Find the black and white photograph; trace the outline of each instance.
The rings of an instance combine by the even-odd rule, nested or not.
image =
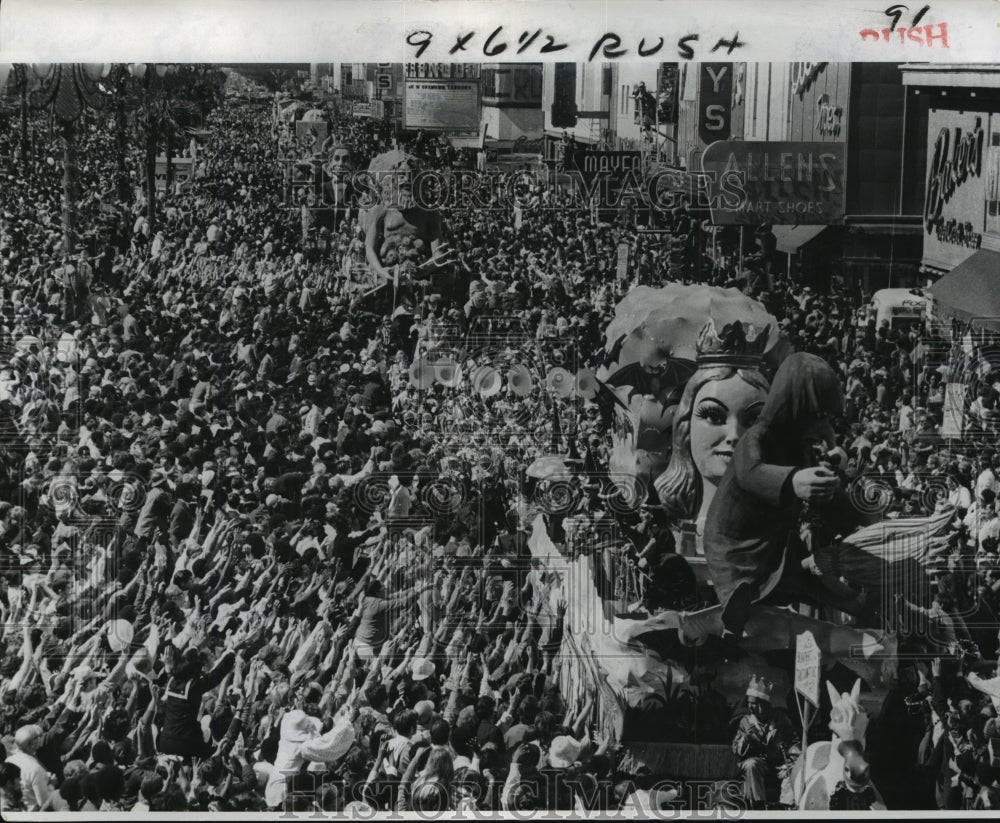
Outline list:
[[[685,37],[684,24],[647,26],[643,40],[604,29],[602,2],[596,37],[568,47],[519,6],[507,27],[470,23],[465,41],[409,24],[383,50],[394,62],[351,62],[351,42],[328,43],[328,61],[0,62],[0,815],[4,820],[111,819],[127,812],[177,819],[633,819],[793,817],[802,812],[997,814],[1000,793],[1000,65],[963,58],[960,26],[943,5],[865,10],[848,60],[767,60],[757,34],[729,22]]]

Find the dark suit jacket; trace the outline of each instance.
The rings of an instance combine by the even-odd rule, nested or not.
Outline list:
[[[709,571],[721,604],[725,604],[739,583],[750,582],[757,588],[756,600],[772,590],[782,575],[788,539],[799,515],[800,505],[791,488],[791,476],[804,465],[795,460],[787,443],[772,435],[766,426],[757,424],[747,431],[737,444],[733,459],[720,482],[707,514],[704,537],[705,554]]]

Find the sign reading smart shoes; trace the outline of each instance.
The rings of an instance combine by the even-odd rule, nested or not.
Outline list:
[[[713,225],[768,224],[774,225],[833,224],[842,222],[845,211],[845,151],[843,143],[779,141],[720,141],[707,146],[702,159],[703,171],[706,176]]]

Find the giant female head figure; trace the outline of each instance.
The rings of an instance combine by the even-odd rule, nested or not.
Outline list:
[[[760,371],[761,357],[770,332],[770,327],[759,333],[751,326],[747,328],[737,322],[725,327],[721,336],[717,333],[711,320],[704,328],[699,339],[697,369],[686,385],[673,419],[672,449],[668,466],[654,484],[660,500],[672,520],[702,520],[717,486],[732,459],[736,441],[756,420],[767,396],[769,384]]]
[[[698,392],[708,384],[725,394],[713,398],[729,407],[744,401],[732,392],[753,389],[752,402],[766,394],[767,384],[758,376],[739,376],[737,372],[754,372],[757,363],[740,365],[718,357],[720,351],[699,351],[699,339],[710,321],[723,330],[739,322],[744,333],[751,325],[760,333],[754,342],[756,360],[766,350],[769,358],[777,350],[778,336],[763,333],[777,327],[777,321],[760,303],[733,289],[672,283],[660,289],[637,287],[622,300],[606,333],[605,359],[596,376],[601,384],[608,386],[616,399],[610,468],[614,477],[629,477],[662,495],[660,478],[668,467],[671,454],[679,442],[683,444],[681,459],[693,468],[683,472],[689,479],[678,484],[695,486],[694,494],[683,493],[682,509],[697,512],[699,495],[691,455],[692,434],[698,461],[711,450],[700,445],[718,420],[721,406],[711,411]],[[708,476],[714,476],[718,467],[704,466]],[[721,452],[714,462],[725,460]],[[695,385],[684,389],[690,379]],[[681,420],[680,432],[675,424]]]

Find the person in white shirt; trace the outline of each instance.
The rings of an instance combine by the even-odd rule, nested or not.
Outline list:
[[[987,512],[985,504],[979,524],[977,547],[982,548],[986,547],[990,550],[994,550],[1000,542],[1000,498],[997,498],[991,507],[991,511]]]
[[[44,811],[68,811],[68,805],[51,783],[51,777],[35,756],[42,733],[42,728],[34,724],[20,727],[16,732],[14,738],[17,750],[8,756],[5,761],[17,766],[20,770],[22,793],[26,812]]]
[[[975,400],[971,403],[967,414],[970,423],[979,429],[983,429],[985,424],[986,409],[985,388],[980,390]]]
[[[995,494],[1000,492],[1000,482],[998,482],[997,476],[992,464],[997,460],[994,456],[985,466],[978,476],[976,482],[974,490],[977,498],[981,495],[984,490],[988,489]]]
[[[319,736],[322,724],[319,719],[307,715],[300,709],[295,709],[286,713],[281,720],[279,744],[273,767],[269,772],[265,789],[265,801],[269,807],[273,809],[281,806],[285,796],[287,778],[296,774],[307,759],[300,750],[300,744]]]
[[[964,487],[957,476],[949,474],[947,479],[949,494],[946,503],[954,508],[967,510],[971,506],[973,501],[971,493],[968,488]]]
[[[982,540],[988,533],[989,524],[995,517],[994,505],[997,496],[989,489],[984,489],[978,496],[977,500],[971,505],[963,521],[965,527],[968,533],[970,541],[977,549],[982,546]]]
[[[898,424],[898,431],[902,433],[908,432],[913,426],[913,408],[906,400],[901,398],[897,401],[896,405],[899,417]]]

